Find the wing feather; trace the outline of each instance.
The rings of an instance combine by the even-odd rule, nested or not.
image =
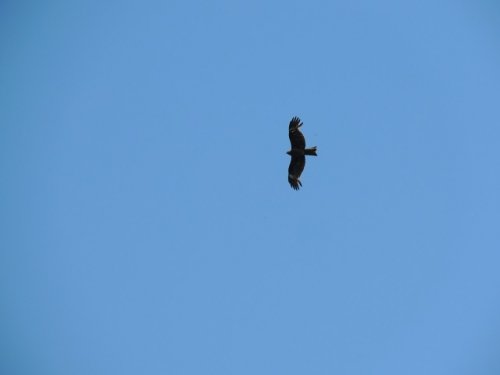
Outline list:
[[[289,125],[289,137],[292,149],[294,148],[299,149],[305,149],[306,144],[305,139],[303,135],[299,129],[303,124],[300,119],[301,118],[295,117],[293,117]]]
[[[298,190],[300,185],[302,185],[299,179],[304,169],[305,165],[305,156],[303,155],[299,156],[295,155],[291,157],[290,165],[288,169],[288,181],[293,189]]]

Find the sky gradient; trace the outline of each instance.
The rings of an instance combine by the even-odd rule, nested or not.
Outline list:
[[[218,1],[91,1],[1,2],[0,14],[0,374],[86,375],[91,374],[416,374],[500,374],[500,144],[500,7],[493,1]],[[318,158],[308,158],[301,191],[293,191],[287,183],[288,123],[293,116],[300,116],[308,145],[318,147]]]

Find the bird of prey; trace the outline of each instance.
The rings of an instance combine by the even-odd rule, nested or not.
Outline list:
[[[289,124],[289,137],[291,145],[291,149],[286,153],[291,156],[290,164],[288,170],[288,181],[293,189],[298,190],[302,184],[299,178],[305,167],[306,155],[310,155],[317,156],[316,150],[316,146],[311,148],[305,148],[306,144],[304,136],[299,129],[303,124],[298,117],[293,117]]]

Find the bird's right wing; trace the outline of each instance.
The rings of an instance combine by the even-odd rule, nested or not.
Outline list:
[[[288,181],[293,189],[298,190],[301,183],[299,179],[304,169],[305,165],[305,156],[303,155],[301,156],[292,156],[288,170]]]

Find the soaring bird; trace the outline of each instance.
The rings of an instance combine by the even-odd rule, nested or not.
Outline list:
[[[288,170],[288,181],[293,189],[298,190],[302,184],[299,178],[304,169],[306,160],[305,155],[310,155],[317,156],[316,150],[317,150],[316,146],[311,148],[305,148],[306,144],[304,136],[299,129],[303,124],[299,118],[300,117],[293,117],[289,124],[289,137],[291,145],[291,149],[286,153],[291,156],[290,164]]]

